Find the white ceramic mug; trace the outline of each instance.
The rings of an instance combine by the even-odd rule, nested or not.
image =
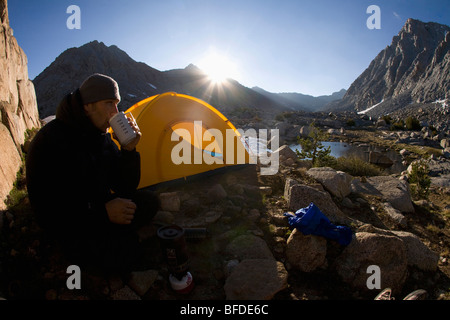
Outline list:
[[[132,114],[129,112],[125,114],[124,112],[119,112],[109,119],[109,123],[117,138],[122,146],[126,146],[129,143],[136,137],[136,133],[133,129],[129,123],[128,118],[129,118],[135,123],[136,123]]]

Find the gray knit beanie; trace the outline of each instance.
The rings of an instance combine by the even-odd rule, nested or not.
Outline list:
[[[116,81],[110,77],[105,75],[96,73],[92,75],[85,80],[80,87],[80,93],[84,104],[92,103],[103,100],[116,99],[120,101],[121,99],[118,85]]]

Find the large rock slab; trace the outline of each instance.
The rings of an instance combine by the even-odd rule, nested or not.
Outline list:
[[[398,210],[392,207],[393,206],[389,203],[387,202],[382,204],[385,211],[385,212],[390,220],[397,225],[403,227],[404,229],[407,225],[407,220],[403,214]]]
[[[295,228],[287,240],[286,251],[286,256],[287,260],[293,268],[298,269],[304,272],[311,272],[324,265],[326,262],[327,242],[325,238],[313,235],[304,235]]]
[[[351,189],[353,193],[366,194],[380,196],[392,205],[396,209],[403,213],[414,212],[414,209],[410,192],[408,183],[406,182],[390,176],[376,176],[367,178],[365,183],[357,179],[354,179],[351,184]]]
[[[176,212],[180,211],[180,203],[181,205],[179,194],[176,192],[167,192],[159,194],[160,204],[161,208],[163,211]]]
[[[0,123],[0,157],[1,161],[0,166],[0,210],[6,210],[6,205],[4,202],[11,190],[16,179],[16,175],[21,165],[21,157],[8,130],[4,125]]]
[[[293,164],[298,158],[297,153],[292,150],[288,145],[284,145],[279,148],[280,149],[275,150],[272,156],[277,157],[279,157],[281,163],[285,164],[285,165],[289,164]]]
[[[269,300],[273,298],[275,294],[287,288],[287,282],[288,274],[283,264],[280,262],[270,259],[246,259],[237,265],[233,270],[231,274],[226,280],[224,288],[227,300]]]
[[[253,235],[243,235],[237,237],[232,241],[228,244],[225,250],[226,254],[232,257],[240,260],[251,259],[265,259],[274,260],[273,254],[270,250],[265,241],[258,237]]]
[[[351,182],[353,178],[352,176],[346,173],[341,171],[337,171],[331,168],[327,167],[321,167],[317,168],[313,168],[309,169],[306,173],[322,184],[324,188],[334,196],[341,199],[347,196],[351,193]]]
[[[308,206],[312,202],[324,213],[331,222],[335,224],[349,224],[351,220],[339,209],[333,201],[329,193],[321,191],[309,186],[300,184],[290,186],[289,196],[288,203],[288,209],[295,212],[300,209]]]
[[[369,154],[369,163],[374,164],[385,166],[391,166],[394,162],[385,154],[380,152],[374,151],[370,151]]]
[[[24,141],[24,134],[25,130],[40,126],[38,111],[34,86],[28,77],[27,58],[24,52],[19,46],[11,28],[10,28],[6,1],[1,0],[0,11],[1,22],[0,27],[0,101],[1,121],[10,131],[12,138],[18,148]]]
[[[18,44],[9,25],[8,9],[6,0],[0,0],[0,153],[1,157],[0,166],[0,210],[5,209],[4,201],[9,193],[16,179],[16,174],[20,167],[21,161],[20,157],[21,153],[21,146],[25,140],[25,133],[27,129],[38,128],[40,125],[35,92],[33,83],[28,79],[27,58],[25,54]]]
[[[435,271],[437,268],[439,257],[439,255],[426,246],[419,237],[410,232],[402,231],[388,230],[377,228],[369,224],[366,224],[358,228],[358,232],[365,232],[397,237],[402,241],[406,251],[407,264],[425,271]]]
[[[137,271],[131,272],[130,277],[128,284],[128,286],[136,292],[141,297],[145,295],[145,294],[150,288],[158,277],[158,271],[156,270],[147,270],[143,271]]]
[[[401,291],[407,275],[407,257],[405,247],[401,239],[393,235],[364,232],[358,232],[352,242],[347,246],[339,257],[335,261],[337,273],[339,274],[343,281],[347,283],[357,290],[368,290],[367,281],[371,274],[367,271],[369,266],[376,266],[380,268],[380,272],[381,288],[391,287],[395,292]]]
[[[392,231],[393,234],[400,238],[403,242],[405,246],[408,266],[413,266],[425,271],[436,271],[438,266],[439,255],[430,249],[415,235],[409,232],[401,231]]]
[[[396,209],[402,212],[414,212],[414,209],[410,192],[408,183],[406,182],[390,176],[377,176],[368,178],[369,183],[373,184],[375,187],[392,206]]]

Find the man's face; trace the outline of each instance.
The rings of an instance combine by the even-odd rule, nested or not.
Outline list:
[[[96,127],[103,132],[106,132],[110,126],[109,119],[118,112],[117,104],[121,101],[111,99],[113,100],[102,100],[97,102],[84,105],[84,109],[86,114],[94,125]]]

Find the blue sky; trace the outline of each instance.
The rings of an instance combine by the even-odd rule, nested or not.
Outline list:
[[[232,65],[234,79],[248,87],[258,86],[270,92],[298,92],[315,96],[328,94],[348,87],[369,65],[372,59],[392,41],[392,37],[398,33],[408,18],[414,18],[427,22],[431,21],[450,25],[450,0],[444,0],[369,0],[236,0],[139,0],[39,0],[8,0],[10,24],[19,43],[27,55],[30,80],[34,79],[66,49],[80,46],[95,39],[108,45],[116,45],[137,61],[143,62],[161,71],[185,67],[191,63],[199,65],[213,52],[222,56]],[[70,5],[78,5],[81,11],[81,29],[67,29],[66,22],[71,15],[65,12]],[[370,5],[377,5],[381,12],[381,29],[369,29],[365,23],[371,15],[365,12]]]

